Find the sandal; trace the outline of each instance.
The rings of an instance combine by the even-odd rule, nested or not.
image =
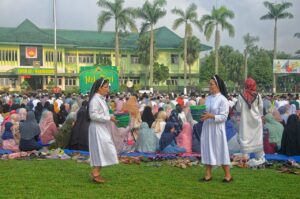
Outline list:
[[[203,177],[200,181],[204,182],[208,182],[212,180],[212,177],[208,178]]]
[[[91,172],[90,176],[93,182],[98,183],[105,183],[106,182],[105,179],[104,179],[99,175],[95,175],[92,173]]]

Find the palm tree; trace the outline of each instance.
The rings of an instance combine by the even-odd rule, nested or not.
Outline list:
[[[137,28],[134,21],[134,9],[132,8],[123,8],[124,0],[114,0],[114,2],[112,2],[108,0],[98,0],[97,5],[100,7],[108,9],[103,11],[102,12],[98,18],[98,30],[101,32],[105,24],[113,18],[115,21],[115,66],[120,66],[119,59],[119,38],[120,30],[126,30],[127,26],[129,26],[130,30],[136,32],[137,32]],[[123,71],[121,68],[121,78],[123,78]]]
[[[201,50],[200,40],[195,36],[188,36],[187,41],[187,49],[186,62],[189,67],[189,85],[191,85],[191,65],[198,59],[199,59],[200,50]],[[184,42],[183,45],[184,47]],[[184,58],[184,55],[183,56]]]
[[[185,26],[184,45],[184,91],[186,94],[186,88],[187,68],[187,46],[188,36],[190,36],[192,32],[192,27],[191,25],[193,24],[197,26],[202,30],[202,28],[199,21],[198,22],[197,7],[193,2],[191,5],[189,5],[185,12],[181,9],[176,8],[172,9],[172,13],[181,16],[175,20],[173,25],[173,29],[176,30],[180,25],[184,24]],[[190,81],[191,83],[191,78]]]
[[[142,34],[146,32],[150,27],[150,62],[149,66],[150,76],[149,83],[150,87],[152,87],[153,81],[153,75],[154,45],[154,26],[158,21],[158,20],[166,15],[166,11],[162,7],[166,4],[166,0],[156,0],[151,4],[148,0],[143,4],[142,8],[140,8],[136,9],[137,16],[142,19],[145,20],[143,21],[141,29],[140,34]]]
[[[233,19],[234,17],[234,13],[226,8],[225,6],[221,6],[221,7],[216,9],[214,6],[211,15],[204,15],[201,20],[201,24],[204,25],[204,33],[208,41],[211,37],[213,32],[215,29],[215,73],[218,74],[218,69],[219,63],[218,59],[219,59],[218,51],[220,44],[220,38],[219,25],[223,31],[224,29],[228,31],[230,37],[234,37],[234,27],[227,21],[228,17],[229,19]]]
[[[277,57],[277,21],[280,19],[293,18],[293,15],[285,10],[292,6],[292,3],[288,2],[277,3],[273,3],[266,1],[262,4],[268,9],[268,13],[259,18],[262,20],[268,20],[270,19],[275,21],[274,32],[274,44],[273,55],[273,59],[276,59]],[[274,72],[273,75],[273,92],[276,92],[276,78]]]
[[[259,41],[259,37],[254,37],[252,36],[248,33],[243,37],[244,43],[246,46],[244,50],[244,58],[245,64],[244,62],[245,75],[244,79],[246,80],[248,75],[248,54],[250,50],[254,47],[254,43]]]
[[[300,33],[296,33],[295,32],[294,37],[296,37],[300,39]]]

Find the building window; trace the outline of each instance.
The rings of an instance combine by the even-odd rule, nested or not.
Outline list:
[[[17,55],[17,50],[8,50],[0,49],[0,61],[17,61],[18,53]]]
[[[139,57],[136,55],[131,55],[131,64],[140,64]]]
[[[179,64],[179,56],[175,54],[171,54],[171,64],[177,64],[175,65]]]
[[[10,86],[11,85],[9,81],[10,81],[9,78],[0,78],[0,86]]]
[[[47,51],[45,52],[46,62],[54,62],[54,52],[52,51]],[[57,62],[62,62],[62,53],[61,51],[57,51]]]
[[[89,63],[87,64],[91,63],[94,63],[94,59],[93,54],[79,54],[79,63]]]
[[[76,78],[65,78],[65,86],[76,86]]]
[[[100,54],[96,56],[97,58],[97,64],[102,65],[111,65],[112,61],[111,63],[111,55],[109,54]]]
[[[65,54],[66,58],[66,63],[76,63],[76,54],[69,54],[67,53]]]
[[[130,77],[130,81],[134,82],[132,83],[135,84],[140,84],[140,77]],[[127,84],[127,81],[126,82]]]

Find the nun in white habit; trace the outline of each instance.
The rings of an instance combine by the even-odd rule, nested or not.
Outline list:
[[[201,118],[202,121],[204,121],[202,129],[201,140],[201,159],[206,168],[205,177],[201,180],[205,182],[212,180],[212,166],[221,165],[225,173],[224,177],[223,182],[231,182],[233,179],[230,173],[230,160],[229,153],[226,136],[225,125],[229,111],[229,103],[227,99],[227,93],[225,85],[222,79],[218,75],[214,75],[210,80],[209,84],[210,94],[206,99],[205,103],[206,107],[206,111]]]
[[[91,176],[94,182],[99,183],[103,183],[106,181],[100,176],[101,168],[109,165],[118,164],[118,161],[116,149],[112,139],[111,128],[111,122],[116,122],[115,116],[110,116],[108,107],[106,103],[105,98],[109,91],[109,84],[108,80],[101,78],[94,82],[93,86],[90,93],[88,108],[90,123],[89,128],[89,144],[90,160],[90,164],[93,168],[92,171]]]

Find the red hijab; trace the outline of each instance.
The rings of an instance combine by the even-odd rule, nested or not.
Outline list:
[[[256,84],[255,80],[251,78],[247,78],[245,82],[245,88],[242,94],[242,96],[248,105],[249,109],[251,109],[251,105],[255,100],[257,96],[256,85]]]

